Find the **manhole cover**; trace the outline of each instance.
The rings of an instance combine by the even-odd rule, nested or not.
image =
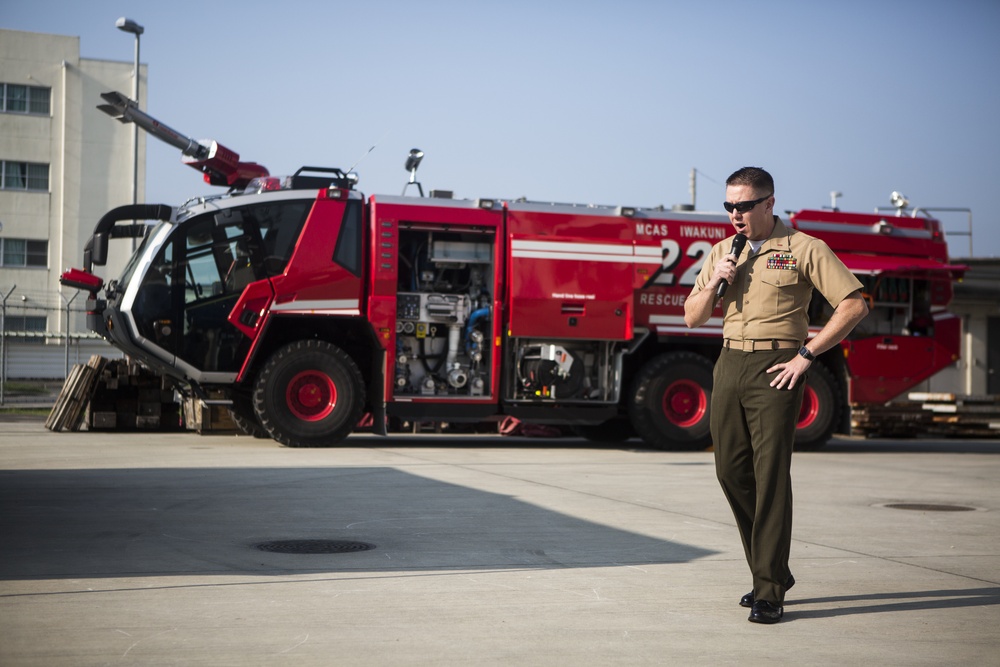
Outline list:
[[[883,505],[887,508],[905,510],[922,511],[945,512],[970,511],[975,511],[974,507],[955,505],[934,504],[920,503],[895,503]]]
[[[284,540],[258,543],[253,546],[258,550],[276,553],[295,554],[323,554],[357,552],[374,549],[375,545],[363,542],[338,540],[331,540],[312,539],[308,540]]]

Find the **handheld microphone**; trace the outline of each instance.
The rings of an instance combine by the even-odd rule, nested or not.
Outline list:
[[[735,255],[738,261],[739,256],[745,247],[748,240],[745,235],[737,233],[734,237],[730,254]],[[727,281],[722,281],[718,286],[716,294],[717,299],[723,297],[729,285]]]

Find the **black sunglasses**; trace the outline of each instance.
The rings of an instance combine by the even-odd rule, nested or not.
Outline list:
[[[758,204],[766,200],[773,195],[770,194],[755,200],[742,201],[733,203],[727,201],[723,204],[726,211],[732,213],[734,210],[742,214],[750,211]]]

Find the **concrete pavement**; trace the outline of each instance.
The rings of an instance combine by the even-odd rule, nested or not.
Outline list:
[[[50,433],[38,418],[0,421],[0,665],[441,665],[876,664],[885,665],[1000,664],[1000,441],[836,441],[820,452],[795,454],[793,466],[796,511],[791,564],[797,583],[786,599],[785,620],[776,626],[751,625],[736,601],[752,586],[732,518],[715,479],[711,453],[643,451],[638,441],[606,448],[582,441],[450,436],[352,437],[345,448],[297,451],[247,437],[186,434]],[[272,553],[257,545],[288,541],[301,552],[318,546],[343,547],[342,553]]]

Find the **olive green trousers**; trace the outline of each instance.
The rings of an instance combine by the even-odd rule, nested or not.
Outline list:
[[[791,360],[798,351],[786,350],[748,352],[723,349],[715,367],[711,409],[711,427],[717,476],[734,514],[753,581],[754,597],[781,606],[784,600],[785,585],[791,574],[788,566],[792,529],[792,490],[790,470],[794,436],[805,385],[801,379],[793,390],[777,390],[769,385],[776,375],[765,372],[770,366]]]

